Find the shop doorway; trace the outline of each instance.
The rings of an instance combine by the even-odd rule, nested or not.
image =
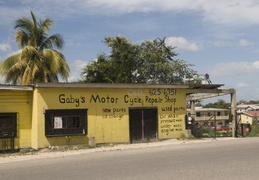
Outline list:
[[[157,141],[157,120],[158,122],[157,113],[157,108],[155,107],[153,108],[130,108],[129,111],[129,115],[130,135],[130,141],[131,143],[144,142],[148,142]]]

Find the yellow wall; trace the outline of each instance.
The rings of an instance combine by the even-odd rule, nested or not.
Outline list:
[[[15,138],[15,143],[14,141],[15,149],[25,148],[27,148],[31,147],[31,136],[32,120],[31,122],[32,116],[32,91],[16,90],[0,90],[0,113],[17,113],[17,138]],[[1,148],[1,143],[0,145],[0,150]]]
[[[193,93],[198,90],[177,88],[179,89],[169,88],[137,88],[133,86],[133,88],[119,87],[114,88],[110,86],[101,88],[85,87],[75,86],[77,87],[34,87],[34,90],[8,90],[0,89],[0,113],[17,113],[17,138],[15,138],[15,149],[26,148],[31,147],[35,149],[59,145],[65,145],[88,144],[89,137],[94,136],[97,143],[108,143],[112,142],[123,143],[130,143],[130,138],[129,109],[136,108],[148,108],[157,109],[157,135],[158,139],[167,139],[180,137],[185,131],[186,99],[186,93]],[[87,134],[81,136],[45,137],[45,114],[46,110],[56,110],[59,109],[87,109]]]
[[[113,88],[69,88],[63,87],[57,88],[37,87],[34,93],[34,105],[33,124],[37,127],[33,127],[32,144],[35,149],[52,145],[69,144],[87,144],[89,136],[95,136],[97,143],[120,142],[129,143],[129,107],[157,107],[158,111],[158,139],[176,138],[185,133],[186,95],[186,89],[147,89]],[[87,115],[88,119],[88,131],[87,136],[56,137],[46,138],[45,135],[45,123],[44,110],[48,109],[88,109]]]
[[[247,124],[252,124],[253,118],[250,116],[243,114],[241,114],[241,123],[245,124],[249,123]]]

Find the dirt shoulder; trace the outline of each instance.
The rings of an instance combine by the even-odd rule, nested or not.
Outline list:
[[[30,152],[24,153],[4,154],[0,154],[0,164],[4,164],[5,163],[21,161],[37,159],[50,158],[59,157],[63,157],[81,154],[92,153],[108,151],[124,150],[129,149],[147,148],[152,147],[157,147],[162,146],[182,144],[191,143],[198,143],[216,141],[229,140],[233,140],[237,138],[227,137],[229,138],[223,138],[211,139],[213,138],[194,140],[181,140],[173,139],[156,142],[148,143],[126,144],[112,144],[104,146],[97,147],[95,148],[79,149],[75,146],[72,150],[56,149],[50,149],[48,148],[37,151]]]

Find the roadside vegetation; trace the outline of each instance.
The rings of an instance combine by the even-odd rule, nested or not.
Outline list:
[[[197,130],[194,134],[194,136],[198,138],[207,137],[231,137],[232,135],[232,130],[222,131],[215,130],[210,128],[204,128],[206,129],[201,129]]]
[[[238,135],[242,136],[243,137],[259,137],[259,124],[255,123],[250,127],[249,131],[248,131],[245,129],[243,129],[243,135],[242,132],[241,128],[242,127],[238,128]]]

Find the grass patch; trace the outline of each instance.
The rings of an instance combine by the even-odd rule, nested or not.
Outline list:
[[[253,124],[251,127],[251,131],[248,133],[246,134],[248,134],[247,137],[259,137],[259,124]]]
[[[192,135],[189,136],[191,137],[187,137],[185,134],[182,133],[180,137],[177,138],[177,140],[197,140],[197,138],[196,138]]]
[[[232,135],[232,130],[222,131],[215,131],[214,129],[206,128],[205,129],[201,129],[197,130],[194,134],[194,137],[199,138],[209,137],[212,138],[216,136],[217,137],[231,137]]]

